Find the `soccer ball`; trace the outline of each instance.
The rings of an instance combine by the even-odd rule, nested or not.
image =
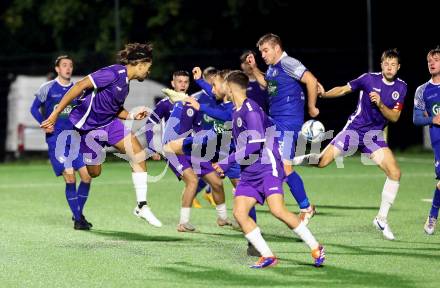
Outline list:
[[[324,125],[319,121],[311,119],[307,121],[303,124],[301,129],[301,133],[305,139],[309,142],[313,143],[320,142],[324,138],[324,134],[325,130]]]

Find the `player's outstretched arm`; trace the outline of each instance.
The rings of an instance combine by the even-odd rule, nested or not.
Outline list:
[[[308,111],[310,116],[314,118],[318,116],[319,114],[319,110],[316,106],[317,99],[318,95],[318,82],[315,76],[309,71],[305,71],[300,81],[306,85],[307,92],[308,98]]]
[[[46,129],[54,126],[59,114],[65,109],[68,104],[69,104],[76,98],[82,94],[84,90],[94,88],[93,84],[88,76],[79,81],[74,85],[72,87],[63,97],[58,105],[49,116],[48,118],[41,123],[40,127]]]
[[[334,98],[342,96],[352,92],[352,90],[350,86],[348,85],[344,85],[346,86],[338,86],[331,89],[327,91],[320,94],[320,97],[323,98]]]

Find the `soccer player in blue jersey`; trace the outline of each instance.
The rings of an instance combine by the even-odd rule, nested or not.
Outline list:
[[[287,182],[291,192],[299,206],[301,211],[300,216],[301,220],[307,224],[315,213],[315,206],[311,205],[307,196],[302,179],[292,166],[292,161],[294,157],[296,144],[301,127],[304,122],[304,115],[305,95],[301,84],[305,84],[307,92],[307,96],[308,112],[311,117],[316,117],[320,111],[316,108],[317,92],[318,87],[317,80],[313,74],[298,60],[289,56],[284,52],[280,37],[274,34],[266,34],[259,39],[257,46],[265,63],[269,66],[265,74],[260,71],[256,64],[254,54],[249,54],[246,59],[253,74],[261,86],[266,88],[269,96],[269,115],[274,123],[279,134],[279,146],[282,152],[284,166]]]
[[[152,160],[160,160],[161,158],[160,154],[156,150],[153,146],[153,126],[165,122],[169,119],[173,105],[169,98],[170,97],[166,97],[158,102],[158,103],[153,111],[146,121],[147,129],[146,133],[147,147],[153,151]],[[175,91],[180,92],[186,93],[190,85],[189,74],[187,71],[180,70],[174,72],[172,76],[171,85]]]
[[[318,157],[317,167],[324,168],[334,161],[336,157],[348,155],[354,153],[358,148],[376,163],[385,173],[387,177],[383,188],[380,208],[377,215],[373,221],[374,226],[380,231],[386,239],[391,240],[395,239],[387,220],[388,213],[398,193],[401,172],[397,162],[384,137],[383,130],[389,122],[397,122],[400,116],[407,90],[407,86],[405,82],[397,77],[397,73],[400,68],[400,55],[396,49],[383,51],[381,58],[381,72],[375,73],[366,73],[342,86],[335,87],[325,92],[321,85],[319,91],[321,98],[332,98],[339,97],[354,91],[360,91],[358,104],[355,112],[351,115],[342,131],[337,135]],[[307,157],[314,157],[313,153],[299,157],[303,162],[310,162]]]
[[[182,198],[179,224],[177,226],[178,232],[191,232],[197,230],[190,222],[191,206],[197,190],[199,177],[210,185],[216,205],[217,217],[217,224],[220,226],[229,226],[233,223],[228,219],[225,201],[223,182],[214,170],[209,159],[205,159],[202,154],[198,155],[175,155],[174,152],[165,145],[164,148],[165,156],[169,159],[170,167],[178,179],[184,181],[185,185]],[[163,139],[163,143],[167,144],[179,138],[195,134],[208,134],[207,139],[213,139],[215,132],[210,130],[203,129],[203,114],[180,101],[174,104],[170,117],[165,126]],[[168,91],[170,98],[174,103],[173,96],[176,91]]]
[[[282,186],[283,182],[284,172],[277,142],[273,140],[275,130],[261,107],[252,100],[245,97],[249,79],[242,71],[234,71],[226,76],[228,95],[233,100],[235,108],[233,115],[233,137],[236,144],[236,152],[214,165],[219,174],[227,170],[229,165],[236,162],[240,163],[241,173],[241,178],[235,192],[233,213],[248,241],[259,251],[262,256],[251,268],[266,268],[277,264],[277,259],[262,236],[259,228],[249,215],[249,211],[256,203],[263,204],[266,200],[272,214],[284,223],[307,244],[311,250],[315,266],[321,266],[325,259],[324,248],[318,243],[305,224],[294,214],[288,211],[284,203]]]
[[[91,180],[86,168],[81,153],[74,161],[66,162],[66,155],[74,144],[73,141],[79,141],[71,136],[66,144],[62,155],[57,155],[56,150],[56,146],[58,135],[66,130],[73,130],[73,126],[67,117],[75,104],[74,101],[61,112],[58,123],[51,129],[44,129],[46,133],[46,142],[48,146],[48,150],[49,158],[56,176],[62,175],[66,184],[65,191],[66,198],[73,216],[74,224],[74,229],[81,230],[89,230],[92,224],[86,220],[83,214],[83,209],[88,198]],[[73,70],[73,59],[66,55],[60,55],[55,62],[55,69],[57,73],[57,77],[53,80],[47,82],[42,85],[35,94],[35,98],[32,105],[31,110],[33,117],[37,120],[39,124],[50,114],[59,103],[63,96],[73,85],[71,81],[71,77]],[[75,171],[77,171],[81,180],[80,184],[76,188],[76,180]]]
[[[413,116],[413,121],[415,125],[420,126],[429,125],[431,144],[434,152],[435,164],[435,171],[437,180],[440,180],[440,46],[437,48],[430,50],[427,56],[428,69],[432,79],[418,87],[415,94]],[[424,227],[425,232],[429,235],[434,234],[439,212],[440,204],[440,181],[439,181],[435,187],[432,205]]]
[[[68,117],[74,126],[76,132],[81,135],[80,151],[83,155],[90,176],[97,177],[101,174],[103,162],[105,158],[103,147],[108,146],[115,147],[118,151],[127,155],[132,172],[132,181],[135,191],[137,204],[133,211],[134,215],[145,220],[150,224],[159,228],[163,224],[155,217],[147,203],[147,178],[146,153],[136,136],[123,124],[121,120],[143,120],[147,115],[146,110],[128,112],[124,107],[124,103],[129,92],[129,81],[134,80],[142,81],[146,79],[150,72],[153,56],[153,47],[151,43],[129,43],[117,54],[120,63],[102,68],[88,75],[73,85],[47,119],[42,122],[41,127],[45,129],[53,129],[62,111],[76,98],[78,102]]]

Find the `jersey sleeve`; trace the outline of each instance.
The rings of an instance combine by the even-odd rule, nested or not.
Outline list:
[[[423,94],[425,89],[425,85],[421,85],[423,86],[419,86],[416,90],[414,100],[414,109],[420,110],[422,111],[426,111],[426,107],[425,102],[423,98]]]
[[[357,78],[348,82],[347,84],[350,86],[351,90],[355,91],[356,90],[360,90],[364,88],[368,78],[368,73],[365,73],[363,74]]]
[[[393,109],[395,109],[399,111],[401,111],[403,110],[403,106],[407,91],[407,87],[405,84],[400,91],[398,97],[395,101],[394,104]],[[398,92],[394,92],[392,93],[396,93]]]
[[[92,83],[95,89],[105,87],[107,86],[116,80],[118,76],[115,71],[114,71],[107,67],[106,67],[89,74],[88,76]]]
[[[35,92],[35,97],[42,103],[44,103],[46,101],[49,91],[53,84],[52,85],[53,81],[54,80],[47,82],[40,86],[36,93]]]
[[[281,65],[284,71],[291,77],[299,81],[307,70],[305,66],[298,60],[294,58],[290,57],[285,57],[281,59]]]

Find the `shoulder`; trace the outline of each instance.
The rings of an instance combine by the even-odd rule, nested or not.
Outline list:
[[[40,86],[37,93],[40,94],[45,94],[47,95],[49,91],[57,82],[55,80],[51,80],[46,82],[41,85]]]
[[[398,84],[401,85],[405,87],[407,87],[407,83],[403,80],[399,78],[396,78],[396,83],[400,83]]]
[[[294,67],[303,66],[303,64],[297,59],[290,56],[286,56],[282,58],[281,58],[280,62],[282,67]]]
[[[416,92],[416,96],[422,96],[426,88],[429,84],[429,82],[425,82],[425,83],[417,87]]]

